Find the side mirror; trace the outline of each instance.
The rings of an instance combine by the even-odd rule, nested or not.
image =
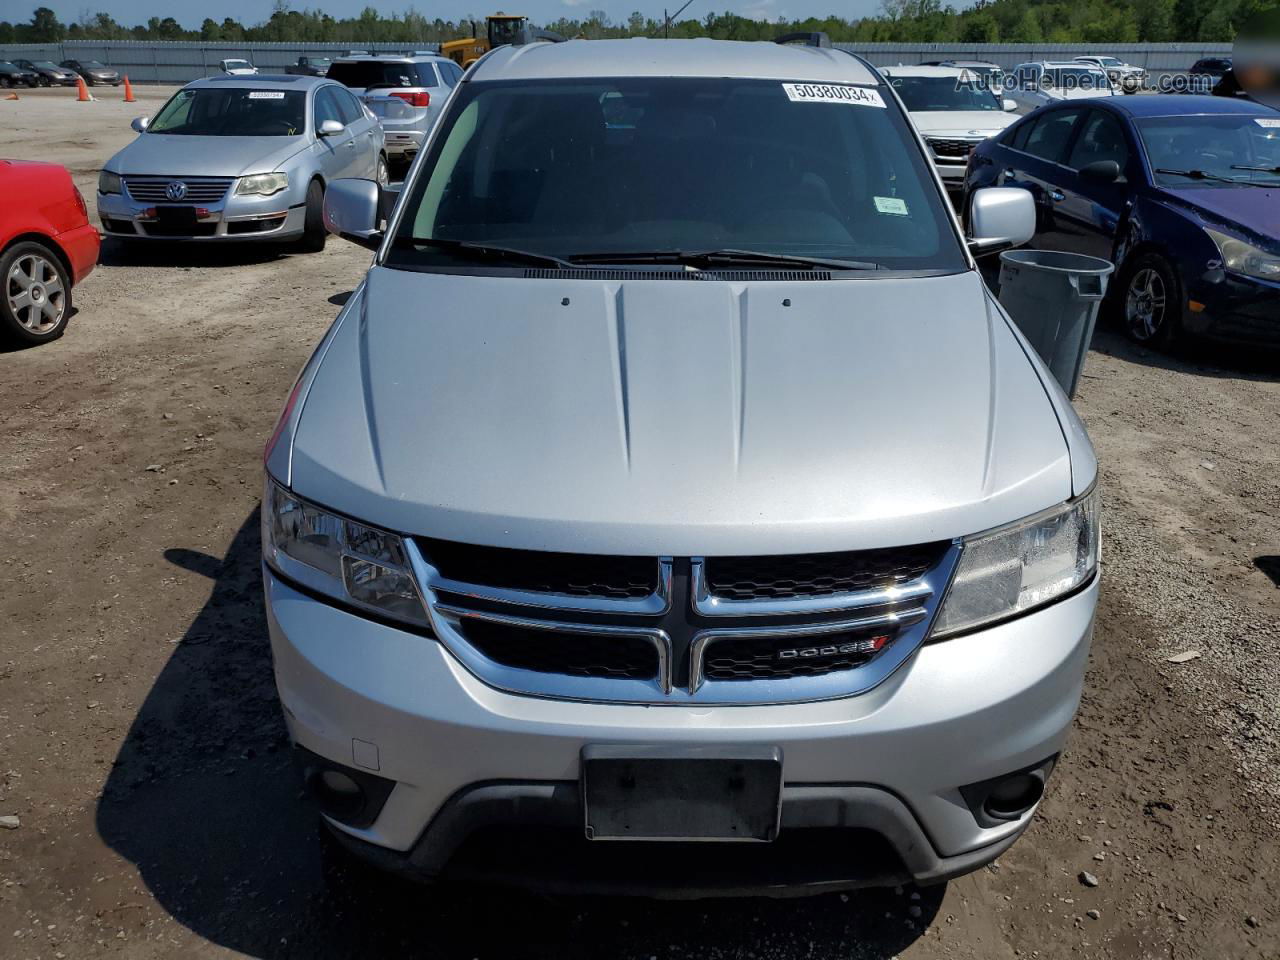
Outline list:
[[[1121,172],[1118,163],[1113,160],[1100,160],[1088,164],[1081,168],[1079,172],[1082,177],[1099,183],[1108,183],[1116,181],[1119,177]]]
[[[1017,102],[1010,98],[1004,98],[1002,101],[1003,110],[1007,112],[1012,112],[1017,110],[1018,106]]]
[[[323,223],[329,232],[354,243],[375,250],[380,246],[384,234],[378,229],[380,222],[380,192],[378,183],[372,180],[348,178],[331,181],[325,190],[323,208]]]
[[[1036,215],[1034,199],[1029,191],[1018,187],[989,187],[976,190],[972,196],[969,217],[969,248],[974,256],[985,256],[1026,243],[1034,236],[1036,228]]]
[[[320,137],[328,137],[341,134],[345,128],[342,123],[336,120],[329,119],[322,122],[319,128],[318,133]]]
[[[138,133],[142,133],[146,131],[149,125],[149,117],[144,116],[133,119],[130,125],[133,130]]]

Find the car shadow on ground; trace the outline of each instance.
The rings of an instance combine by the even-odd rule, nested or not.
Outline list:
[[[1243,346],[1230,346],[1201,341],[1188,341],[1173,352],[1165,352],[1137,344],[1128,338],[1116,324],[1107,322],[1100,317],[1090,346],[1092,350],[1126,361],[1201,376],[1270,382],[1280,380],[1280,351]]]
[[[256,510],[242,525],[224,558],[176,548],[164,554],[174,565],[214,580],[211,595],[175,648],[125,737],[103,792],[96,815],[99,833],[111,848],[134,864],[157,902],[184,926],[209,941],[255,957],[415,956],[481,958],[777,957],[852,956],[869,959],[894,957],[921,935],[938,911],[945,887],[925,888],[915,900],[905,892],[880,890],[793,900],[654,901],[635,899],[549,897],[503,889],[425,887],[351,864],[322,842],[315,812],[300,791],[273,683],[260,583],[258,516]]]
[[[267,263],[298,253],[287,244],[226,242],[166,242],[162,240],[125,241],[104,236],[98,262],[101,267],[165,267],[180,268],[203,267],[236,267]]]

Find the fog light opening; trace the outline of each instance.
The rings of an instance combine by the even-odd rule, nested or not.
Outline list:
[[[1010,776],[993,785],[983,805],[984,812],[990,817],[997,820],[1013,820],[1017,819],[1038,803],[1043,795],[1045,786],[1043,771],[1035,770]]]
[[[312,770],[307,778],[307,785],[320,807],[322,812],[334,819],[345,822],[354,820],[365,805],[365,793],[362,787],[353,779],[341,771],[330,769],[325,770]]]

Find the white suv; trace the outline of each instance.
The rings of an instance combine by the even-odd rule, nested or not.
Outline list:
[[[1003,87],[990,88],[988,78],[965,69],[939,66],[898,66],[880,68],[890,86],[900,98],[930,150],[939,174],[948,188],[961,189],[969,153],[981,141],[1004,130],[1016,118],[1011,112],[1018,106],[1014,101],[1003,97]]]

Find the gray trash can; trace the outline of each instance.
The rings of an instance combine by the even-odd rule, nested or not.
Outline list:
[[[1044,361],[1069,397],[1074,396],[1094,329],[1098,310],[1114,265],[1107,260],[1073,253],[1035,250],[1014,250],[1001,253],[999,299],[1011,317]]]

